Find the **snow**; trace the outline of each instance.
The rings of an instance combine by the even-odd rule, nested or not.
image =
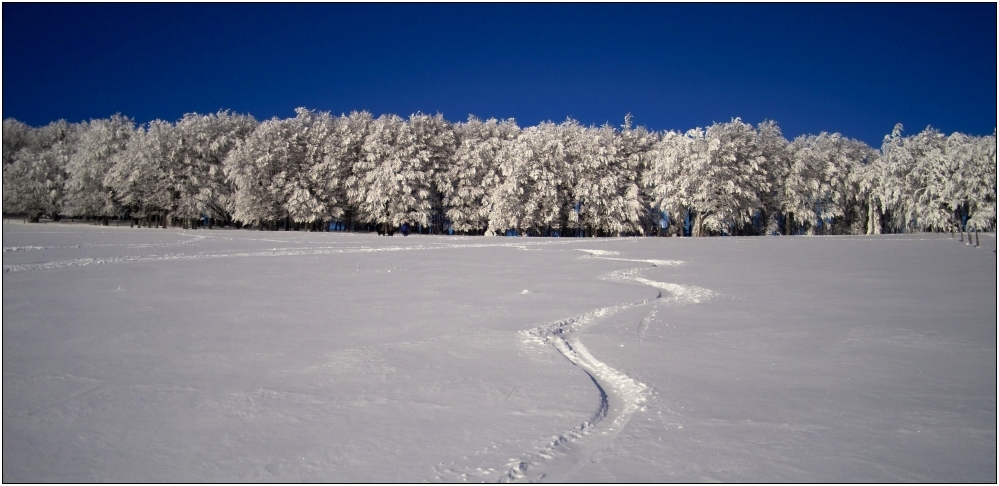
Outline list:
[[[996,474],[996,235],[983,233],[979,249],[939,234],[827,237],[662,238],[383,237],[337,233],[131,229],[81,224],[10,224],[3,225],[3,481],[8,482],[411,482],[422,481],[665,482],[995,482]]]

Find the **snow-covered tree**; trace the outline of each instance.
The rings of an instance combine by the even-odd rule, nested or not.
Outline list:
[[[11,129],[11,134],[4,133],[5,140],[3,174],[3,202],[4,212],[25,214],[30,221],[37,221],[43,214],[57,220],[62,212],[67,163],[75,148],[79,127],[61,120],[40,128],[34,129],[8,118],[5,122],[5,130]]]
[[[567,144],[566,132],[575,130],[577,123],[571,120],[559,125],[548,122],[522,130],[517,139],[505,144],[498,155],[499,165],[503,180],[489,195],[490,217],[488,232],[492,234],[501,233],[508,229],[516,229],[522,234],[526,233],[546,235],[569,219],[568,212],[573,206],[571,190],[571,173],[567,167],[573,157],[579,157]]]
[[[757,125],[756,143],[762,153],[764,167],[768,178],[770,189],[761,193],[762,212],[755,218],[757,226],[756,232],[767,235],[781,232],[780,218],[783,218],[785,224],[784,233],[788,233],[788,226],[791,222],[786,209],[789,206],[793,207],[800,189],[801,179],[792,173],[792,160],[790,143],[784,138],[781,130],[776,122],[771,120],[767,120]]]
[[[966,142],[971,146],[969,158],[965,164],[966,171],[964,178],[967,184],[965,190],[969,218],[966,225],[981,230],[995,230],[997,222],[997,161],[996,157],[997,147],[997,138],[995,128],[993,134],[989,136],[972,138]]]
[[[947,137],[931,126],[916,135],[901,140],[901,149],[893,147],[897,153],[903,151],[910,168],[902,184],[908,221],[914,229],[947,231],[968,226],[990,228],[994,225],[988,216],[990,204],[994,205],[995,169],[994,157],[995,143],[987,137],[971,137],[957,132]],[[973,222],[967,223],[979,208],[986,209]],[[984,139],[989,143],[979,143]]]
[[[298,179],[309,184],[299,183],[289,202],[289,209],[296,222],[322,223],[335,219],[341,219],[347,209],[347,202],[345,184],[350,168],[347,162],[352,159],[345,149],[350,145],[349,139],[354,135],[345,132],[349,126],[346,119],[333,117],[329,112],[311,112],[300,109],[296,128],[301,134],[305,147],[305,152],[302,170],[305,176]]]
[[[177,215],[184,218],[196,218],[202,215],[222,221],[231,219],[235,189],[226,177],[223,163],[229,152],[233,150],[238,142],[249,136],[255,129],[258,123],[252,116],[235,114],[228,111],[220,111],[216,114],[202,115],[194,113],[185,115],[175,126],[178,140],[179,157],[175,181],[179,197]]]
[[[861,142],[849,139],[837,133],[829,134],[824,132],[818,135],[799,136],[790,146],[791,164],[779,190],[781,209],[785,214],[787,231],[805,230],[809,234],[860,231],[860,226],[854,227],[853,219],[860,218],[863,211],[857,207],[857,189],[853,176],[871,155],[868,147]]]
[[[643,184],[650,199],[651,205],[658,211],[677,221],[688,216],[688,209],[691,203],[690,191],[693,180],[689,177],[693,163],[692,159],[699,156],[694,145],[703,137],[700,131],[690,131],[686,134],[670,131],[664,133],[651,152],[651,160],[642,175]],[[675,226],[677,232],[680,226]]]
[[[497,159],[504,145],[517,137],[520,130],[513,119],[498,122],[495,118],[483,122],[471,115],[466,123],[457,124],[454,129],[456,138],[456,149],[451,163],[447,165],[442,177],[442,188],[445,217],[451,221],[455,230],[461,232],[478,232],[488,229],[490,209],[487,196],[500,184],[500,175]]]
[[[32,137],[32,128],[25,124],[13,118],[8,118],[3,120],[2,133],[2,162],[5,166],[13,162],[13,158],[16,153],[29,144]]]
[[[135,130],[135,124],[130,118],[117,114],[108,119],[96,119],[82,125],[76,149],[69,158],[67,166],[68,178],[66,184],[66,196],[64,210],[69,216],[103,216],[106,225],[108,216],[120,214],[113,191],[103,182],[113,163],[113,156],[124,149]]]
[[[712,125],[705,133],[706,146],[708,157],[695,160],[708,163],[699,167],[695,172],[701,176],[702,182],[693,196],[695,215],[694,230],[702,236],[705,229],[716,232],[731,232],[752,221],[752,217],[762,208],[761,194],[770,191],[763,152],[756,143],[756,131],[749,125],[736,118],[729,123]]]
[[[335,206],[344,208],[340,217],[351,229],[359,222],[365,221],[360,209],[360,205],[364,191],[364,177],[366,169],[364,146],[375,120],[370,113],[365,111],[359,112],[355,111],[336,120],[330,146],[330,152],[320,168],[323,173],[324,180],[336,180]]]
[[[172,123],[160,120],[155,120],[138,129],[129,139],[124,149],[111,156],[112,164],[104,178],[103,184],[110,189],[113,195],[115,205],[133,217],[148,218],[154,215],[159,218],[158,223],[167,226],[166,216],[176,207],[176,193],[171,174],[177,168],[178,150],[177,138]]]
[[[331,138],[334,133],[334,118],[328,113],[318,113],[299,107],[296,118],[284,122],[288,147],[288,156],[281,176],[286,182],[283,205],[290,218],[297,223],[315,223],[325,221],[342,214],[342,208],[336,204],[336,197],[338,181],[330,177],[328,159],[331,153]]]
[[[911,214],[911,205],[905,181],[915,164],[905,144],[902,125],[897,123],[891,134],[885,136],[880,153],[874,162],[864,168],[861,175],[861,189],[868,199],[868,223],[867,234],[882,234],[885,230],[896,231],[904,229]]]
[[[653,150],[659,139],[659,135],[642,126],[634,127],[632,114],[627,114],[625,118],[625,122],[618,134],[618,152],[622,167],[627,167],[627,180],[633,182],[637,187],[638,192],[637,199],[641,207],[642,228],[653,225],[658,226],[660,222],[660,212],[652,207],[651,202],[643,184],[643,175],[651,163],[653,156]]]
[[[964,153],[967,137],[957,134],[950,137],[931,127],[927,127],[924,131],[905,140],[905,145],[912,159],[913,166],[905,181],[905,191],[911,206],[912,215],[916,228],[947,231],[958,227],[959,222],[956,218],[959,206],[965,202],[966,198],[963,179],[965,162],[970,158]]]
[[[457,143],[453,126],[439,113],[433,116],[418,113],[411,116],[408,123],[411,132],[414,154],[428,170],[431,177],[430,197],[431,201],[430,224],[434,232],[439,233],[444,232],[446,223],[444,217],[446,210],[443,204],[444,194],[449,184],[447,180],[448,169],[454,159]]]
[[[760,212],[763,203],[760,195],[770,190],[763,153],[756,142],[756,130],[736,117],[729,123],[712,125],[705,132],[698,129],[689,131],[683,136],[669,132],[658,145],[655,156],[645,179],[657,208],[672,214],[690,214],[693,221],[691,231],[694,236],[705,236],[710,232],[731,234],[752,221],[753,216]]]
[[[285,204],[287,197],[289,159],[304,157],[302,148],[292,144],[288,121],[275,118],[262,123],[245,139],[237,142],[236,147],[228,153],[223,163],[225,173],[236,187],[232,209],[233,218],[246,224],[256,225],[262,229],[266,226],[273,225],[289,216]]]
[[[625,123],[623,132],[619,132],[607,125],[600,128],[583,128],[571,125],[564,127],[565,135],[574,141],[571,145],[578,154],[569,166],[572,173],[572,195],[579,208],[569,212],[569,227],[589,227],[589,234],[619,235],[623,233],[644,234],[643,219],[646,215],[644,194],[641,190],[639,176],[645,162],[646,155],[654,140],[642,129],[632,129],[629,117]]]
[[[880,196],[881,190],[880,184],[882,169],[881,155],[878,151],[876,155],[870,162],[859,169],[855,177],[855,183],[858,189],[857,197],[863,201],[862,206],[866,208],[865,221],[865,234],[870,235],[881,234],[883,225],[883,207]]]
[[[864,195],[860,182],[866,167],[878,159],[878,151],[861,141],[839,136],[833,145],[838,148],[838,156],[832,159],[835,163],[835,175],[829,175],[835,179],[830,183],[832,190],[832,200],[842,214],[826,229],[834,234],[864,234],[866,230],[868,209],[866,205],[869,199]]]
[[[395,115],[383,115],[373,122],[363,144],[364,157],[355,169],[356,182],[350,189],[348,196],[356,206],[360,217],[364,220],[378,224],[385,228],[395,227],[407,221],[414,224],[429,225],[435,204],[433,181],[433,171],[430,159],[420,152],[416,137],[406,121]]]
[[[657,223],[661,212],[672,222],[689,221],[691,234],[848,233],[941,230],[957,227],[992,228],[996,227],[995,136],[944,135],[931,127],[914,136],[905,136],[899,123],[878,150],[838,134],[804,135],[788,143],[776,122],[767,120],[754,128],[738,119],[686,132],[655,133],[632,127],[630,114],[620,130],[610,127],[584,127],[574,120],[520,129],[514,121],[476,120],[453,125],[440,115],[413,114],[407,121],[393,114],[374,119],[367,111],[339,116],[298,108],[294,118],[270,120],[260,125],[251,117],[223,111],[209,115],[188,114],[174,125],[158,120],[137,129],[133,121],[121,115],[74,125],[59,122],[35,129],[11,118],[3,121],[3,209],[36,218],[43,214],[81,216],[160,216],[158,224],[235,220],[271,228],[280,223],[324,227],[328,220],[394,226],[406,221],[440,231],[497,233],[516,228],[521,234],[548,235],[572,229],[591,235],[642,234]]]
[[[871,223],[869,232],[918,230],[931,229],[947,231],[963,225],[973,206],[984,209],[976,223],[983,227],[990,227],[989,206],[995,199],[995,169],[994,155],[996,146],[991,140],[980,146],[976,138],[957,133],[947,137],[931,126],[914,136],[908,137],[902,136],[902,125],[898,123],[882,144],[880,156],[876,163],[864,168],[863,189],[871,199]]]

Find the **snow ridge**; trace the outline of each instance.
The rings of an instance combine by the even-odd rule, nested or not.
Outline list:
[[[638,274],[642,271],[659,266],[675,266],[685,264],[681,261],[663,260],[637,260],[606,257],[618,253],[602,250],[582,250],[597,258],[650,263],[652,267],[642,267],[613,272],[602,278],[617,281],[632,281],[661,290],[656,298],[595,309],[583,315],[554,322],[529,330],[521,331],[524,342],[550,345],[572,363],[585,371],[597,388],[600,396],[598,407],[590,417],[577,427],[554,437],[526,459],[513,459],[508,465],[508,472],[500,478],[501,482],[524,481],[528,470],[546,460],[554,458],[557,450],[590,434],[601,423],[600,433],[608,445],[624,427],[635,412],[645,409],[644,403],[648,400],[649,389],[647,385],[600,361],[592,355],[578,337],[577,332],[600,318],[609,316],[622,310],[639,306],[664,304],[681,305],[704,302],[714,294],[711,290],[698,287],[653,281]],[[651,315],[656,313],[654,308],[643,319],[646,329]],[[663,291],[667,291],[669,298],[663,298]],[[543,473],[536,480],[544,479]]]

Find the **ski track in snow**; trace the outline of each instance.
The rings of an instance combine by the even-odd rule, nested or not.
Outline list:
[[[599,278],[619,282],[632,282],[653,287],[660,291],[656,298],[595,309],[589,312],[520,332],[523,342],[528,345],[552,346],[564,357],[587,374],[597,389],[600,398],[596,409],[583,423],[572,429],[537,443],[534,451],[508,461],[505,474],[492,467],[465,469],[481,480],[488,475],[501,482],[528,482],[527,471],[568,462],[570,466],[586,460],[587,450],[596,452],[610,445],[635,412],[644,409],[649,396],[648,386],[595,358],[579,339],[578,331],[625,309],[653,305],[653,309],[646,313],[638,327],[640,342],[659,306],[696,304],[711,298],[713,292],[704,288],[650,280],[639,273],[651,268],[684,265],[682,261],[672,260],[619,258],[616,251],[583,249],[591,258],[640,263],[651,265],[612,272]],[[579,241],[523,241],[495,243],[466,243],[460,240],[453,244],[436,242],[406,246],[372,247],[359,246],[353,247],[290,247],[248,251],[158,254],[100,258],[86,258],[2,266],[4,274],[32,271],[105,264],[253,257],[296,256],[359,253],[505,247],[521,250],[540,250],[545,246],[571,244]],[[190,240],[164,244],[121,244],[38,247],[4,247],[3,252],[75,248],[119,247],[126,248],[156,248],[180,246],[198,242],[213,235],[180,234],[194,237]],[[435,468],[438,475],[450,473],[464,480],[470,479],[468,474],[455,469]],[[253,240],[300,244],[305,241]],[[539,473],[533,480],[542,481],[547,475]]]
[[[32,263],[3,265],[4,274],[28,271],[45,270],[93,265],[142,262],[195,260],[225,258],[258,257],[303,256],[354,253],[366,253],[396,251],[442,250],[446,249],[504,247],[522,250],[538,250],[537,246],[562,245],[572,243],[572,241],[519,242],[458,244],[435,243],[406,246],[378,247],[334,247],[336,246],[273,248],[264,250],[235,252],[153,254],[121,257],[89,258]],[[193,240],[171,244],[98,245],[82,245],[58,247],[5,247],[3,252],[14,251],[41,250],[61,248],[81,248],[111,246],[131,248],[161,247],[192,243],[211,236],[196,236]],[[290,242],[277,240],[253,240],[257,241],[272,241],[283,243]]]
[[[174,233],[191,238],[187,240],[171,243],[148,243],[116,244],[87,244],[71,245],[49,246],[21,246],[3,247],[3,253],[19,251],[31,251],[57,249],[106,248],[124,248],[129,249],[152,248],[163,248],[187,245],[198,242],[210,236],[208,235],[192,235],[181,233]]]
[[[550,323],[520,332],[524,345],[552,346],[564,357],[587,373],[597,389],[600,398],[597,408],[583,423],[572,429],[545,440],[537,445],[537,450],[518,458],[513,458],[506,464],[507,472],[496,478],[496,469],[489,467],[464,468],[464,470],[435,468],[439,481],[442,473],[457,476],[460,481],[490,479],[500,482],[535,482],[545,480],[547,473],[527,475],[530,470],[539,468],[552,469],[553,462],[579,464],[585,460],[586,450],[574,452],[567,450],[569,445],[586,445],[589,451],[599,451],[610,445],[636,411],[645,410],[644,404],[649,397],[649,386],[596,359],[579,339],[578,331],[622,310],[642,306],[685,305],[703,302],[714,296],[711,290],[692,286],[654,281],[640,275],[641,271],[662,266],[679,266],[686,262],[673,260],[629,259],[611,257],[619,252],[599,250],[579,250],[589,253],[591,258],[648,263],[652,267],[641,267],[612,272],[600,278],[620,282],[630,281],[653,287],[661,291],[654,299],[631,302],[596,309],[581,315]],[[640,340],[657,308],[646,313],[639,328]]]

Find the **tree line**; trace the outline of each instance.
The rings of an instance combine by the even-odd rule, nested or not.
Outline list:
[[[9,118],[3,121],[3,213],[24,215],[28,219],[72,217],[101,222],[129,219],[132,225],[195,227],[221,225],[264,229],[353,230],[389,229],[407,222],[423,233],[514,234],[538,236],[856,234],[996,228],[996,136],[946,135],[930,127],[915,135],[905,135],[897,124],[878,149],[836,133],[800,136],[789,142],[773,120],[754,127],[737,118],[702,129],[656,132],[633,126],[630,114],[622,126],[584,126],[573,120],[521,128],[514,120],[476,119],[454,124],[439,115],[415,114],[406,119],[390,114],[376,118],[366,111],[336,116],[299,107],[294,118],[260,121],[224,110],[210,115],[188,114],[175,123],[158,120],[141,125],[122,115],[73,124],[61,120],[39,128]]]

